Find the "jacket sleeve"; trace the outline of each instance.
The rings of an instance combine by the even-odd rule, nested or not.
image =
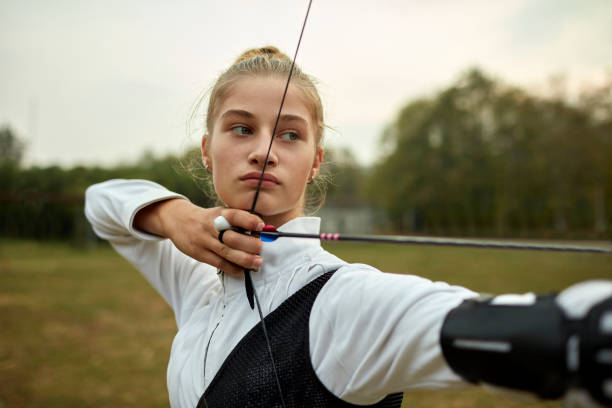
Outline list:
[[[136,230],[133,225],[134,217],[139,210],[153,203],[172,198],[186,198],[178,194],[174,193],[155,183],[143,180],[126,180],[116,179],[90,186],[86,191],[85,214],[97,235],[111,244],[117,252],[134,265],[174,310],[179,328],[184,319],[183,312],[192,309],[194,302],[206,301],[206,297],[211,294],[219,284],[215,269],[209,265],[200,263],[179,251],[170,240]]]
[[[411,275],[386,274],[366,265],[348,265],[338,270],[322,289],[313,306],[310,319],[310,346],[311,360],[316,373],[325,386],[337,396],[348,402],[361,405],[375,403],[389,394],[419,388],[463,387],[467,384],[449,368],[443,356],[439,341],[442,324],[447,313],[466,299],[478,295],[464,288],[433,281]]]

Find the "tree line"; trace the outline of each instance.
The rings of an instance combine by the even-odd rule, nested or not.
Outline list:
[[[547,96],[506,84],[477,70],[471,70],[460,76],[456,82],[436,94],[408,102],[381,135],[382,156],[372,168],[360,166],[349,150],[327,150],[324,172],[331,181],[327,188],[327,206],[343,208],[366,207],[383,215],[378,229],[382,232],[446,235],[473,235],[506,237],[611,238],[612,227],[612,81],[569,98],[561,92]],[[0,236],[46,239],[72,239],[80,243],[95,240],[83,215],[84,190],[91,184],[113,178],[143,178],[155,181],[186,196],[199,206],[215,205],[196,147],[180,155],[155,156],[147,152],[134,164],[109,167],[77,166],[72,168],[23,166],[22,159],[26,145],[8,128],[0,129]]]
[[[193,202],[202,206],[211,206],[215,201],[204,192],[199,179],[192,177],[190,165],[195,162],[195,149],[190,150],[184,156],[168,155],[160,158],[146,152],[137,162],[128,165],[124,164],[111,167],[93,167],[77,166],[70,168],[63,168],[59,166],[41,166],[22,167],[18,164],[21,153],[13,149],[0,151],[0,236],[9,237],[24,237],[42,239],[72,239],[79,243],[94,239],[88,223],[84,216],[84,194],[87,187],[92,184],[115,178],[143,178],[157,182],[172,190],[184,194]],[[0,148],[4,145],[22,145],[8,127],[0,130]],[[13,138],[11,143],[5,142]]]
[[[471,70],[460,77],[457,82],[432,97],[415,100],[405,106],[385,131],[383,138],[388,153],[373,170],[368,191],[378,207],[384,208],[392,224],[399,230],[435,234],[601,238],[610,237],[612,224],[612,82],[585,91],[571,99],[564,96],[561,87],[552,95],[544,96],[505,84],[476,70]]]

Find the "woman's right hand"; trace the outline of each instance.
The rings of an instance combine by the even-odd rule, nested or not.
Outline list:
[[[206,209],[193,204],[187,200],[178,198],[154,203],[138,211],[134,220],[134,228],[170,239],[178,249],[187,255],[197,260],[211,265],[227,273],[234,275],[241,275],[244,269],[258,269],[262,264],[262,259],[259,255],[263,243],[257,238],[228,229],[223,236],[223,243],[218,240],[219,233],[214,226],[214,219],[219,216],[223,216],[234,227],[242,228],[248,231],[261,231],[264,225],[263,220],[257,216],[246,211],[219,207]]]

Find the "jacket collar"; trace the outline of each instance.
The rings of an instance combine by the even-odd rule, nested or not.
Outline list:
[[[270,281],[276,281],[282,273],[290,273],[294,270],[296,266],[309,259],[308,255],[321,247],[320,240],[316,239],[292,238],[280,238],[273,242],[264,242],[263,245],[261,255],[263,259],[263,265],[259,270],[251,273],[252,280],[256,289]],[[320,229],[320,217],[300,217],[289,221],[277,229],[280,231],[304,233],[318,234]],[[220,277],[222,279],[226,297],[239,291],[244,294],[244,276],[234,277],[221,272]]]

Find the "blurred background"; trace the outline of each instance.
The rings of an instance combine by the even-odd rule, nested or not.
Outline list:
[[[144,178],[156,181],[206,207],[213,203],[195,169],[203,116],[192,108],[234,58],[247,48],[272,44],[293,55],[306,6],[304,1],[122,1],[0,1],[0,349],[0,407],[167,405],[164,372],[175,327],[171,312],[135,271],[95,237],[83,215],[83,197],[86,186],[111,178]],[[319,211],[326,231],[586,241],[608,246],[612,235],[612,3],[606,0],[568,1],[351,1],[318,2],[314,1],[298,59],[302,69],[318,79],[327,117],[325,172],[331,177],[325,206]],[[559,290],[574,282],[590,278],[612,278],[612,263],[609,256],[393,247],[334,246],[328,248],[351,261],[370,263],[384,271],[424,275],[489,292]],[[526,406],[479,390],[460,393],[424,393],[411,397],[410,406]]]

